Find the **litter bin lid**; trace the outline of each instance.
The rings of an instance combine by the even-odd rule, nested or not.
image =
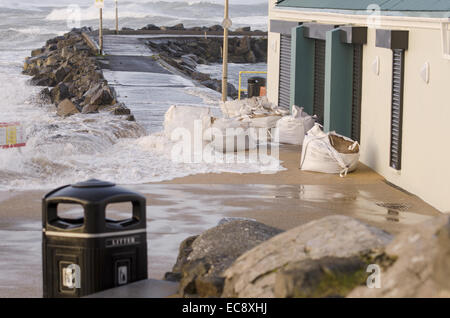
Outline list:
[[[110,182],[102,181],[95,179],[91,179],[86,181],[77,183],[73,185],[72,186],[72,187],[77,188],[86,188],[113,187],[115,186],[115,184]]]
[[[101,181],[96,179],[92,179],[71,185],[67,185],[54,190],[47,194],[44,198],[45,201],[51,201],[56,203],[66,201],[73,201],[88,203],[98,203],[103,202],[105,203],[114,201],[120,197],[119,201],[123,202],[132,201],[136,199],[146,199],[140,194],[121,187],[113,183],[105,181]]]

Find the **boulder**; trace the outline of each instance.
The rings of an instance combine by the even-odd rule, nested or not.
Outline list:
[[[346,258],[359,255],[364,252],[383,247],[393,239],[391,235],[383,231],[346,216],[330,216],[300,226],[277,236],[263,243],[240,257],[223,273],[226,280],[223,297],[274,297],[277,272],[289,265],[310,259],[318,259],[326,257]]]
[[[134,116],[134,115],[131,114],[127,116],[126,119],[128,121],[135,122],[136,120]]]
[[[43,72],[36,75],[32,78],[30,82],[32,85],[39,86],[45,86],[50,87],[55,85],[56,83],[54,79],[50,77],[51,76],[47,73]]]
[[[55,44],[48,46],[47,49],[49,52],[56,51],[57,49],[57,45],[53,45]]]
[[[114,115],[130,115],[131,113],[130,109],[126,107],[123,103],[118,103],[112,107],[111,112]]]
[[[248,53],[250,51],[251,47],[251,41],[249,37],[247,36],[244,37],[239,40],[239,41],[234,53],[237,55],[244,55]]]
[[[39,73],[39,70],[36,64],[31,62],[27,60],[24,63],[23,70],[23,74],[34,76]]]
[[[55,79],[58,83],[63,81],[66,77],[70,71],[70,69],[69,67],[61,66],[52,73],[54,73],[54,77]]]
[[[75,105],[69,99],[65,99],[60,103],[58,104],[57,109],[57,115],[62,116],[62,117],[69,116],[74,114],[79,113],[79,111]]]
[[[256,63],[257,61],[255,54],[251,50],[246,54],[245,59],[246,57],[246,62],[249,63]]]
[[[194,57],[191,55],[183,55],[181,58],[182,62],[193,70],[195,70],[197,66],[197,64]]]
[[[89,99],[91,104],[98,105],[109,105],[113,102],[114,98],[114,95],[112,91],[107,85],[100,87]]]
[[[62,101],[71,97],[69,89],[65,83],[59,83],[50,91],[52,102],[56,104],[60,103]]]
[[[42,54],[42,52],[43,54],[45,50],[44,48],[41,48],[37,49],[31,51],[31,56],[34,57]]]
[[[219,32],[224,30],[222,26],[220,25],[214,25],[208,28],[210,29],[207,30],[214,32]]]
[[[49,66],[52,67],[58,64],[59,60],[58,61],[58,56],[54,55],[50,56],[49,55],[45,62],[45,66]]]
[[[210,80],[210,76],[207,74],[195,71],[191,73],[192,80],[193,79],[202,82],[209,80]]]
[[[249,26],[245,27],[241,27],[236,29],[235,32],[249,32],[251,31],[251,27]]]
[[[73,53],[73,47],[66,47],[62,48],[61,52],[61,56],[66,59],[68,59]]]
[[[166,279],[180,280],[180,295],[187,296],[198,295],[204,297],[219,297],[222,293],[224,281],[222,274],[240,255],[283,231],[257,222],[245,220],[236,220],[238,221],[227,222],[211,229],[196,237],[190,237],[181,244],[178,259],[171,273],[166,274]]]
[[[409,229],[399,234],[386,248],[385,253],[392,257],[396,257],[397,261],[389,268],[381,273],[381,288],[370,289],[365,287],[361,287],[357,288],[350,293],[348,297],[393,297],[398,298],[409,297],[450,297],[450,216],[439,216]]]
[[[94,113],[98,113],[99,105],[96,105],[91,104],[87,105],[82,108],[82,112],[80,113],[87,114]]]
[[[161,30],[161,28],[153,24],[148,24],[148,25],[142,28],[141,30]]]
[[[178,24],[177,25],[168,27],[169,26],[163,26],[159,29],[166,31],[167,30],[179,30],[177,31],[185,30],[184,24],[180,23]]]
[[[207,79],[200,82],[204,86],[214,90],[218,92],[222,92],[222,80],[212,79]],[[227,86],[228,96],[235,98],[238,96],[238,92],[234,85],[230,83],[227,83]]]

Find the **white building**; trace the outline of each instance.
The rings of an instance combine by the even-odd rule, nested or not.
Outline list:
[[[269,0],[269,41],[267,94],[270,101],[285,107],[296,105],[304,107],[307,112],[317,114],[326,131],[333,130],[361,142],[361,161],[382,175],[391,183],[413,193],[443,212],[450,212],[450,0],[432,0],[428,1],[408,0]]]

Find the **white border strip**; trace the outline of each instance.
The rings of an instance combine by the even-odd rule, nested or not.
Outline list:
[[[330,12],[326,11],[314,11],[303,8],[286,8],[272,7],[269,12],[269,19],[287,20],[307,22],[307,21],[332,24],[346,24],[367,25],[368,17],[370,18],[370,15],[362,15],[347,13]],[[450,21],[450,18],[446,17],[438,17],[434,18],[430,17],[391,16],[381,15],[377,16],[380,20],[380,28],[390,28],[394,27],[403,28],[421,28],[440,29],[441,27],[440,23]]]
[[[43,229],[44,234],[47,236],[61,237],[76,238],[98,238],[111,237],[124,236],[143,233],[146,233],[146,229],[143,229],[124,231],[119,232],[101,233],[92,234],[88,233],[77,233],[65,232],[47,231]]]

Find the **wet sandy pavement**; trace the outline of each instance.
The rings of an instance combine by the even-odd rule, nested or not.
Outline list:
[[[419,199],[383,183],[378,182],[373,184],[359,185],[284,185],[244,184],[240,185],[220,184],[156,184],[132,186],[127,187],[144,194],[147,198],[149,277],[159,279],[172,268],[177,256],[179,244],[189,236],[199,234],[215,225],[224,217],[248,217],[285,230],[328,215],[341,214],[352,216],[393,233],[438,214],[436,210]],[[47,191],[29,191],[16,193],[0,192],[0,293],[0,297],[42,297],[41,247],[41,198]],[[123,214],[125,207],[115,207],[117,214]]]

